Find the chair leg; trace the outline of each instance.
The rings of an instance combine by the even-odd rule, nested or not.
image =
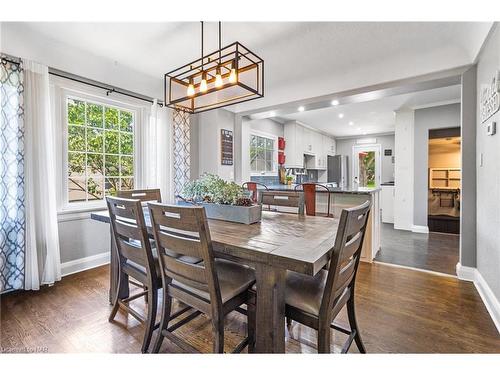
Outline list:
[[[153,348],[152,353],[159,353],[160,348],[162,344],[164,337],[162,332],[167,329],[170,319],[171,312],[172,298],[167,294],[166,289],[168,288],[162,288],[163,292],[163,301],[161,317],[160,325],[158,331],[158,332]]]
[[[331,336],[330,325],[325,323],[320,322],[318,332],[317,331],[318,337],[318,353],[330,353],[331,340]]]
[[[147,317],[145,323],[145,330],[143,342],[141,352],[146,353],[147,352],[150,344],[155,325],[158,299],[157,296],[157,289],[149,286],[147,296],[148,294],[148,298]]]
[[[223,318],[220,318],[219,321],[214,321],[213,324],[214,339],[213,350],[214,353],[224,353],[224,325]]]
[[[118,304],[119,299],[120,285],[122,284],[121,279],[123,277],[120,269],[118,269],[118,279],[116,285],[116,291],[114,296],[114,300],[112,302],[113,305],[112,310],[108,318],[108,321],[111,322],[113,321],[118,311],[119,307],[119,302]]]
[[[256,329],[256,308],[255,304],[251,303],[247,304],[247,332],[249,340],[248,347],[248,352],[250,353],[254,353],[255,351]]]
[[[289,331],[291,328],[292,323],[292,319],[290,317],[286,317],[286,324]]]
[[[360,333],[357,322],[355,313],[354,294],[351,297],[347,302],[347,306],[348,318],[351,329],[352,330],[356,330],[356,334],[354,337],[354,339],[358,348],[361,354],[362,353],[366,353],[366,350],[361,338]]]

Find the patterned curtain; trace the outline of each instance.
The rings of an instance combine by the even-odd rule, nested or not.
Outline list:
[[[189,113],[173,109],[173,164],[174,186],[174,195],[176,196],[182,193],[184,187],[190,179],[190,117]]]
[[[2,57],[0,65],[0,101],[1,105],[0,134],[0,263],[0,293],[11,290],[24,288],[25,232],[25,207],[24,202],[25,198],[24,181],[24,143],[23,70],[21,64],[11,62]]]

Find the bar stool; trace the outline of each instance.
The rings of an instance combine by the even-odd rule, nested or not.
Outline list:
[[[324,215],[317,215],[316,210],[316,193],[318,192],[318,188],[321,190],[325,190],[327,195],[327,212],[324,216],[329,217],[333,217],[333,214],[330,213],[330,207],[331,199],[330,192],[327,186],[319,183],[314,183],[303,183],[295,186],[295,191],[303,191],[305,203],[306,215],[311,216],[322,216]]]

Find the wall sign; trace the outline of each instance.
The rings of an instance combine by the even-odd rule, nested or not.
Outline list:
[[[485,84],[481,86],[480,101],[480,113],[481,123],[484,123],[500,109],[500,70],[497,70],[495,75],[490,83],[491,84]]]
[[[233,132],[230,130],[221,129],[221,164],[224,165],[233,165]]]
[[[384,149],[384,156],[392,156],[392,149]]]

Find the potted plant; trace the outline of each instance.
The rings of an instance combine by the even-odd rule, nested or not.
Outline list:
[[[288,185],[291,185],[293,181],[293,176],[286,176],[286,181]]]
[[[235,183],[226,181],[218,176],[211,174],[205,174],[198,179],[191,181],[184,187],[182,196],[178,196],[179,199],[178,204],[192,204],[204,206],[208,218],[250,224],[261,221],[261,206],[253,203],[251,199],[245,195],[242,187]]]

